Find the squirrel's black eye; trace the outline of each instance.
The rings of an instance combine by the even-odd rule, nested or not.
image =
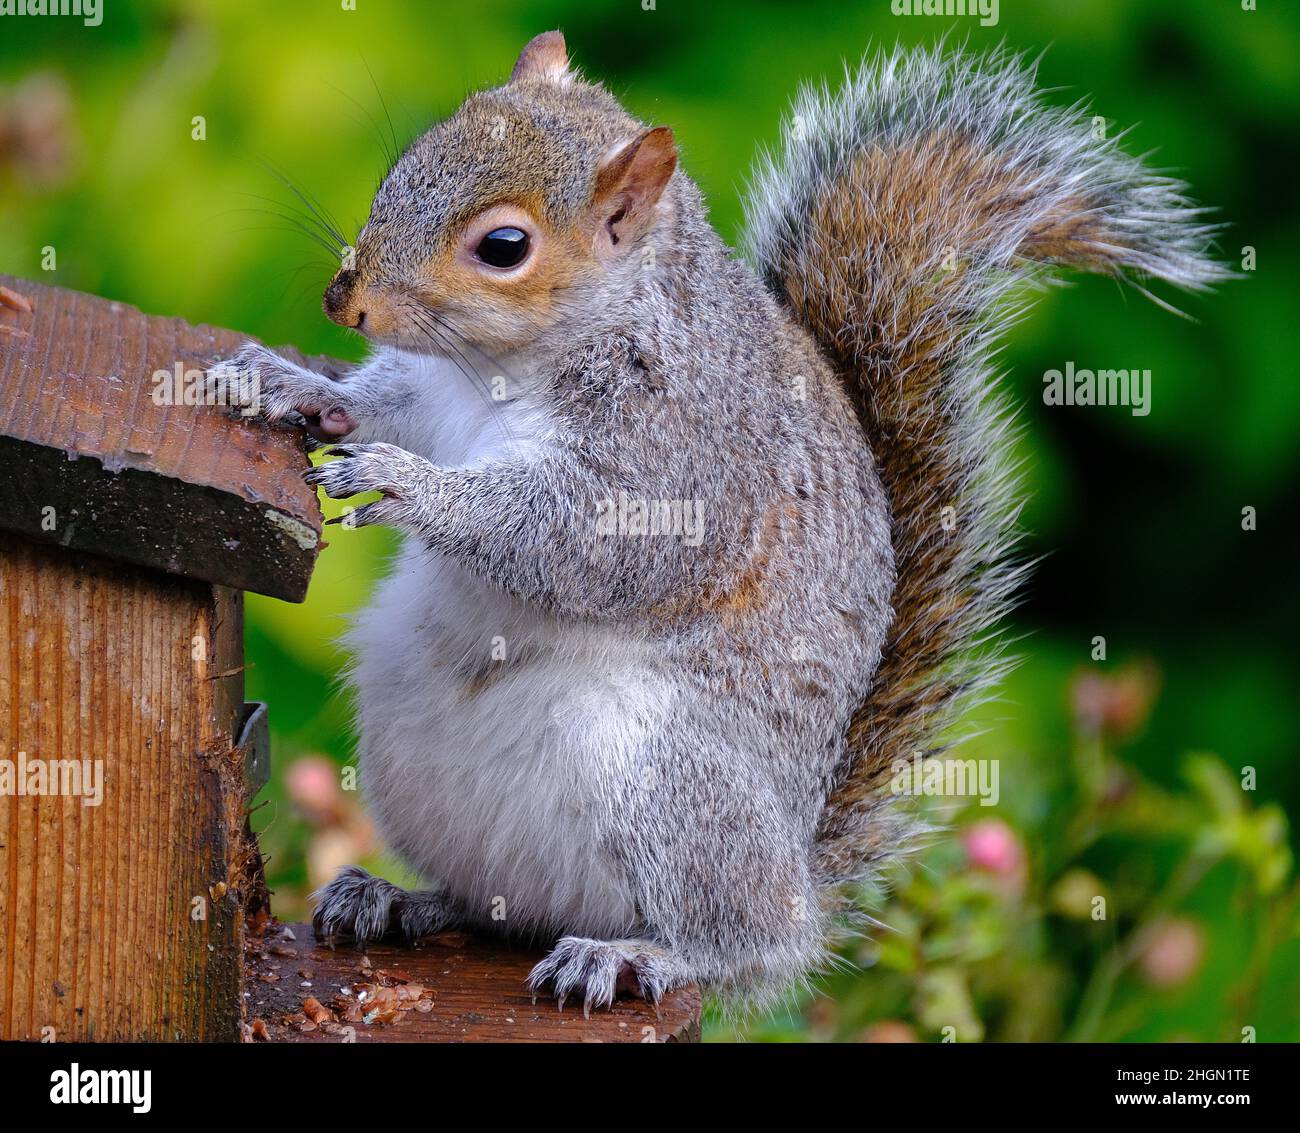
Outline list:
[[[491,266],[501,268],[511,268],[521,263],[527,254],[529,246],[528,235],[516,227],[503,227],[492,231],[483,237],[476,251],[478,258]]]

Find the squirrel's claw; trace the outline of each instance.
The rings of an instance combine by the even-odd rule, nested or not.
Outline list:
[[[420,500],[434,497],[435,493],[431,482],[437,477],[437,469],[426,460],[397,446],[383,443],[351,443],[330,446],[324,454],[338,459],[309,468],[301,474],[306,482],[318,486],[331,498],[341,499],[367,492],[377,492],[385,498],[354,509],[343,516],[325,521],[355,528],[379,523],[420,529],[422,518]]]
[[[686,981],[673,957],[657,945],[639,941],[601,941],[577,937],[564,937],[559,940],[550,954],[533,968],[527,982],[534,1003],[541,988],[550,985],[561,1012],[570,995],[580,991],[583,997],[583,1015],[589,1019],[592,1009],[609,1008],[620,993],[641,997],[653,1005],[658,1017],[658,1002],[666,991]]]

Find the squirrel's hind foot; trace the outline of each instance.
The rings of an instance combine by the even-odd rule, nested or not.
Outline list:
[[[346,866],[332,881],[311,896],[317,907],[313,917],[313,929],[317,939],[333,944],[335,936],[351,936],[359,947],[394,934],[410,947],[420,939],[447,928],[454,921],[452,902],[445,894],[434,891],[407,891],[356,866]]]
[[[560,939],[548,956],[534,967],[527,981],[534,1000],[543,987],[550,985],[561,1011],[570,994],[582,993],[584,1016],[589,1016],[592,1008],[609,1007],[618,993],[638,996],[657,1006],[664,993],[686,982],[674,957],[658,945],[645,941],[604,941],[568,936]]]

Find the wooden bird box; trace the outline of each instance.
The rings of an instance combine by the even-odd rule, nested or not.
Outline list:
[[[30,301],[0,307],[0,1039],[201,1041],[256,1038],[338,1041],[341,1031],[300,1022],[308,997],[327,1005],[357,974],[353,953],[318,951],[308,926],[271,927],[261,857],[247,820],[249,802],[268,774],[266,711],[244,701],[242,591],[302,601],[320,544],[321,518],[315,494],[300,478],[308,462],[295,432],[195,402],[200,371],[246,340],[235,332],[144,315],[119,303],[1,276],[0,283]],[[423,952],[384,953],[427,998],[428,1007],[352,1028],[352,1038],[622,1040],[690,1038],[697,1033],[699,997],[691,988],[667,996],[659,1015],[641,1002],[622,1002],[589,1020],[527,996],[522,981],[538,954],[456,935]],[[293,978],[304,965],[320,971],[316,981]]]
[[[10,958],[0,962],[0,1038],[195,1040],[237,1037],[241,1027],[242,914],[260,886],[260,861],[244,815],[266,755],[261,719],[244,703],[242,590],[302,600],[320,541],[321,519],[314,492],[300,478],[308,460],[290,432],[186,402],[154,374],[197,373],[243,341],[236,333],[145,316],[123,304],[0,277],[30,301],[32,313],[7,310],[0,319],[0,505],[0,755],[15,768],[15,792],[0,801],[0,934]]]

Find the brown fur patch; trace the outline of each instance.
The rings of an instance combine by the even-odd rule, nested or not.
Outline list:
[[[662,604],[652,611],[653,616],[667,620],[720,613],[725,619],[735,619],[764,608],[774,592],[771,584],[773,573],[784,569],[793,526],[802,521],[802,510],[799,501],[792,497],[784,497],[769,504],[759,521],[753,549],[738,573],[727,571],[721,572],[735,579],[727,588]]]

